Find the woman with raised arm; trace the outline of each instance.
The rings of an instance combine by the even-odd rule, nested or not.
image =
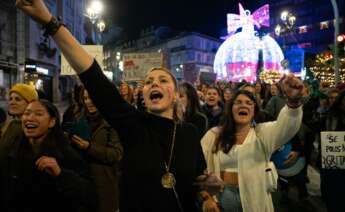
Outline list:
[[[43,25],[46,30],[46,35],[51,35],[70,64],[79,75],[92,100],[100,112],[107,121],[118,133],[124,148],[124,156],[122,162],[122,178],[120,184],[120,212],[157,211],[173,212],[180,211],[195,211],[196,189],[193,183],[197,176],[201,175],[206,167],[197,131],[194,126],[180,121],[176,103],[178,95],[177,83],[175,77],[166,68],[155,68],[149,71],[145,78],[143,90],[143,96],[148,112],[139,112],[122,98],[115,86],[108,80],[95,60],[84,50],[67,29],[52,16],[42,0],[17,0],[17,6],[36,21]]]
[[[222,212],[274,212],[270,192],[270,184],[266,181],[267,167],[272,153],[282,145],[288,142],[296,133],[300,126],[302,118],[302,106],[301,98],[303,83],[292,76],[287,76],[283,82],[284,90],[288,100],[286,105],[281,111],[276,121],[257,124],[254,123],[255,118],[259,113],[259,106],[253,93],[246,90],[239,90],[233,97],[225,111],[223,119],[220,125],[209,130],[202,139],[201,143],[207,163],[207,168],[208,172],[216,176],[215,184],[224,186],[222,190],[217,197],[220,203]],[[204,206],[207,210],[215,210],[214,205],[205,204]]]

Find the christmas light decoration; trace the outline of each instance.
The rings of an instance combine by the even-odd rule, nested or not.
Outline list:
[[[281,62],[284,58],[282,51],[277,42],[273,38],[268,35],[260,36],[258,34],[254,29],[255,24],[258,28],[262,25],[267,26],[269,25],[269,9],[268,5],[263,6],[251,15],[250,10],[244,10],[241,4],[239,4],[240,15],[234,14],[228,14],[228,31],[229,35],[225,41],[218,50],[215,57],[214,69],[217,74],[217,79],[223,79],[228,81],[239,82],[243,80],[250,82],[256,81],[257,73],[258,69],[261,68],[267,72],[273,71],[272,75],[276,76],[276,73],[283,74],[281,67]],[[240,32],[236,32],[239,28],[243,28]],[[260,62],[262,62],[262,67],[258,67]]]
[[[328,84],[331,86],[335,86],[335,76],[333,67],[334,65],[334,61],[333,54],[329,51],[327,51],[320,54],[316,55],[314,63],[309,67],[311,71],[320,82]],[[341,82],[345,82],[345,57],[343,53],[340,57],[340,67],[339,71],[340,77]]]

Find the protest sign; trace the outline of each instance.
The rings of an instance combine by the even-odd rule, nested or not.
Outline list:
[[[94,57],[104,72],[104,66],[103,59],[104,61],[103,46],[101,45],[83,45],[83,48],[93,57]],[[65,57],[61,53],[61,71],[60,75],[75,75],[76,73],[67,61]]]
[[[345,131],[328,131],[326,132],[321,132],[321,156],[322,168],[327,169],[345,169]]]
[[[163,57],[161,53],[129,53],[123,55],[124,69],[124,81],[138,81],[143,80],[146,74],[151,68],[158,67],[162,67]]]

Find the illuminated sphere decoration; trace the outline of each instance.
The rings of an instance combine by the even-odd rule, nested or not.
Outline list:
[[[220,79],[235,82],[239,82],[243,80],[250,82],[256,82],[257,72],[261,67],[266,72],[275,71],[279,70],[279,73],[283,74],[281,63],[284,58],[283,52],[277,42],[273,38],[268,35],[266,35],[259,37],[254,29],[254,25],[259,26],[269,24],[268,5],[263,6],[251,15],[249,10],[244,10],[241,4],[239,4],[240,10],[240,15],[228,14],[228,31],[229,35],[223,44],[219,48],[215,56],[214,69],[217,74],[217,79]],[[262,66],[259,68],[260,58],[262,62]],[[236,32],[240,27],[243,30]]]

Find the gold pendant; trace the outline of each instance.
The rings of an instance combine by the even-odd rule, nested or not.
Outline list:
[[[176,183],[176,182],[175,178],[173,174],[169,172],[167,172],[167,173],[163,175],[161,179],[161,183],[164,188],[170,189],[174,187]]]

